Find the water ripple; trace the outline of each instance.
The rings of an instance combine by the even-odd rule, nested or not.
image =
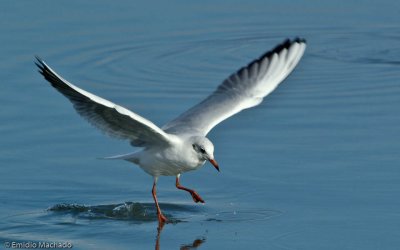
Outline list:
[[[157,215],[153,203],[126,202],[120,204],[98,205],[88,206],[90,205],[72,204],[65,203],[57,204],[47,209],[47,211],[52,212],[52,216],[66,215],[70,215],[75,218],[80,219],[98,220],[107,219],[133,221],[139,223],[157,221]],[[191,206],[187,205],[162,203],[160,205],[171,223],[176,223],[188,221],[231,222],[256,221],[264,220],[281,215],[282,213],[276,210],[261,209],[237,209],[214,212],[206,211],[199,211],[198,207]]]

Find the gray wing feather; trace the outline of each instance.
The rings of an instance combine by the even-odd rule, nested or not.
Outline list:
[[[165,125],[162,129],[169,133],[179,134],[183,134],[187,133],[205,135],[215,126],[222,121],[244,109],[255,106],[261,103],[264,97],[273,91],[293,70],[298,63],[303,54],[306,47],[306,43],[304,39],[297,38],[293,40],[287,40],[271,50],[230,76],[218,87],[216,91],[204,100]]]

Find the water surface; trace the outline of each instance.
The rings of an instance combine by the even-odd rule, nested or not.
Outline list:
[[[400,47],[400,20],[397,1],[365,2],[350,1],[340,4],[329,2],[256,1],[249,3],[208,1],[200,3],[184,3],[177,1],[155,4],[125,1],[111,5],[104,1],[55,3],[51,1],[5,1],[0,4],[2,52],[0,76],[2,80],[1,102],[0,185],[1,242],[57,241],[73,243],[75,249],[151,249],[157,246],[163,249],[244,249],[397,249],[400,244],[400,203],[398,199],[400,188],[399,156],[400,146],[400,87],[399,83]],[[225,77],[285,39],[297,36],[305,37],[308,42],[306,54],[294,73],[258,107],[245,111],[217,126],[209,135],[216,147],[215,155],[221,166],[222,173],[218,173],[208,164],[198,171],[183,175],[182,184],[196,189],[205,200],[205,205],[194,204],[187,193],[175,189],[173,177],[160,178],[158,190],[162,209],[173,220],[158,235],[156,215],[151,196],[152,178],[133,165],[123,161],[104,161],[96,158],[133,151],[127,142],[106,138],[77,115],[67,100],[48,85],[38,73],[33,63],[34,55],[39,55],[68,80],[87,90],[129,108],[160,126],[198,102],[214,90]]]

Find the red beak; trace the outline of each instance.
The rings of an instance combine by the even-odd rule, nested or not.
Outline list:
[[[211,159],[209,160],[212,165],[216,168],[216,170],[220,172],[219,166],[217,162],[213,159]]]

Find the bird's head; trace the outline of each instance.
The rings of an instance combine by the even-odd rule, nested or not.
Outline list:
[[[214,146],[210,140],[208,138],[200,136],[194,136],[190,138],[190,142],[192,147],[192,149],[199,159],[201,161],[205,161],[207,160],[220,172],[218,164],[214,158]]]

